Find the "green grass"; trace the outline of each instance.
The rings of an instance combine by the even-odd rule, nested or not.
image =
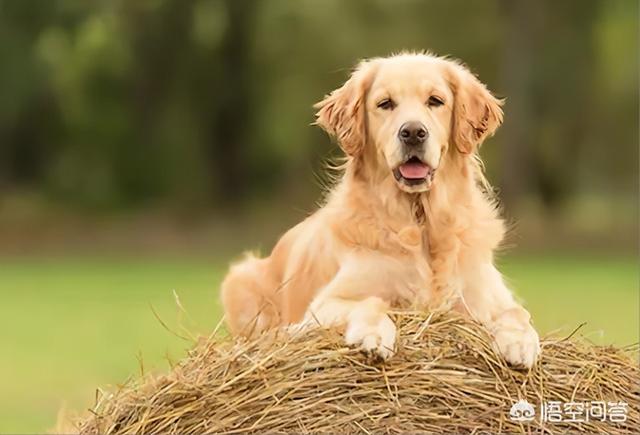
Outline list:
[[[192,331],[205,333],[214,327],[220,315],[217,287],[226,265],[204,258],[153,259],[141,258],[101,259],[62,257],[46,259],[0,259],[0,342],[3,348],[0,369],[0,433],[35,433],[50,429],[55,423],[57,411],[65,403],[71,409],[83,410],[91,405],[96,387],[117,384],[140,372],[139,355],[144,362],[145,370],[167,370],[166,354],[176,361],[189,344],[164,329],[151,310],[150,304],[170,328],[180,332],[179,317],[172,291],[176,290],[190,317],[182,322]],[[598,343],[627,344],[638,340],[638,277],[637,260],[633,257],[586,258],[574,256],[554,255],[504,258],[501,268],[532,313],[537,328],[544,333],[561,327],[567,333],[581,322],[589,322],[582,332],[602,331],[588,335]]]
[[[532,256],[508,258],[501,262],[500,270],[503,272],[518,298],[531,313],[536,328],[543,334],[551,332],[570,334],[579,324],[586,322],[579,332],[590,340],[598,344],[628,345],[639,341],[640,320],[639,307],[639,280],[638,259],[633,256],[617,256],[597,257],[576,255],[572,256],[552,254],[547,256]]]

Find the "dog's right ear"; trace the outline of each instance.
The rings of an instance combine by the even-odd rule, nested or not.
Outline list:
[[[366,94],[370,86],[373,75],[373,66],[371,61],[362,61],[345,84],[328,95],[313,107],[319,110],[316,114],[316,123],[330,135],[336,138],[339,144],[346,154],[354,158],[361,154],[367,137],[365,115]]]
[[[450,85],[454,95],[453,141],[461,154],[473,154],[486,138],[494,134],[495,130],[502,124],[503,119],[502,100],[495,97],[477,77],[461,64],[454,61],[448,61],[450,72]]]

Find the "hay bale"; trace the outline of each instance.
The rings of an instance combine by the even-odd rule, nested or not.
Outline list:
[[[254,340],[233,342],[227,338],[205,338],[166,376],[146,378],[99,398],[91,416],[78,423],[82,434],[194,433],[293,433],[441,432],[454,433],[485,432],[494,433],[584,431],[592,433],[630,433],[640,427],[638,408],[640,375],[636,359],[638,347],[623,349],[595,346],[578,339],[544,339],[541,359],[531,372],[511,369],[492,348],[489,336],[479,325],[452,314],[394,313],[399,329],[398,353],[385,364],[370,362],[356,350],[347,347],[337,332],[318,330],[291,336],[277,331]],[[542,422],[538,415],[530,422],[510,421],[509,410],[520,398],[537,407],[537,415],[542,401],[581,402],[603,401],[628,403],[626,422],[601,421],[593,418],[586,422]]]

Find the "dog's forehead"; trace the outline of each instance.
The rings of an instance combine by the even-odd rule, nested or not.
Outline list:
[[[382,59],[379,63],[375,79],[372,84],[372,90],[383,89],[388,92],[398,94],[408,93],[413,94],[427,92],[437,89],[444,91],[448,90],[448,85],[445,74],[445,64],[439,59],[435,58],[426,56],[399,56]]]

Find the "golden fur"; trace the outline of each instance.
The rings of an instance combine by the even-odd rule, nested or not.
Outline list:
[[[493,332],[496,346],[510,363],[531,367],[539,351],[538,336],[529,322],[529,313],[516,303],[493,264],[493,253],[503,238],[504,227],[483,174],[477,148],[502,122],[501,100],[496,99],[472,73],[455,61],[427,54],[404,54],[360,62],[348,81],[317,104],[317,124],[338,140],[346,155],[343,175],[329,193],[325,205],[282,237],[267,259],[250,255],[232,267],[222,286],[222,297],[227,321],[233,333],[248,335],[273,327],[293,324],[300,329],[318,324],[342,329],[346,341],[386,359],[393,355],[396,327],[386,313],[390,306],[446,306],[466,313],[483,323]],[[400,145],[398,130],[406,121],[416,121],[427,127],[428,137],[418,158],[433,171],[433,177],[411,185],[393,174],[405,157],[407,148]],[[385,106],[385,99],[394,102]]]

